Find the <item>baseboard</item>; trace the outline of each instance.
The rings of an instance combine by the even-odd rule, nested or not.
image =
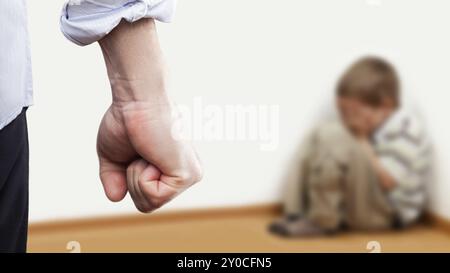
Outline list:
[[[425,222],[445,232],[450,234],[450,220],[431,212],[427,212],[424,216],[424,218]]]
[[[86,229],[109,226],[122,226],[137,225],[150,222],[160,222],[179,221],[197,219],[210,219],[251,215],[278,215],[281,211],[281,205],[274,203],[268,204],[261,204],[244,206],[201,209],[190,209],[148,214],[128,214],[124,215],[95,217],[80,219],[66,220],[50,221],[31,223],[29,227],[29,232],[34,234],[43,232],[62,231],[60,230]]]
[[[150,221],[155,222],[160,222],[179,221],[197,219],[209,219],[252,215],[279,215],[281,212],[281,205],[277,203],[271,203],[267,204],[261,204],[242,206],[201,209],[190,209],[148,214],[129,214],[113,216],[106,216],[68,220],[50,221],[31,223],[29,227],[30,233],[48,232],[55,231],[79,229],[87,229],[108,226],[124,226],[144,224]],[[424,214],[424,222],[450,234],[450,220],[449,220],[430,212]]]

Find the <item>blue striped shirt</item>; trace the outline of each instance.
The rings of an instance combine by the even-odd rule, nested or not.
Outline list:
[[[31,68],[30,45],[28,36],[27,21],[26,0],[0,0],[0,130],[16,118],[23,108],[32,105],[33,101],[32,74]],[[176,0],[70,0],[64,5],[60,20],[62,33],[70,40],[79,45],[88,45],[101,39],[115,28],[122,19],[132,22],[145,18],[152,18],[164,22],[169,22],[173,17],[176,5]]]
[[[33,103],[32,92],[32,82],[31,63],[27,24],[26,0],[11,0],[5,1],[1,0],[0,3],[0,130],[17,117],[21,112],[23,107],[29,106]]]

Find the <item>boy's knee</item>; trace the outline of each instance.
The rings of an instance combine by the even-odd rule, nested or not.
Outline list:
[[[354,138],[351,134],[343,124],[338,120],[329,122],[319,125],[316,129],[316,136],[318,140],[323,144],[329,144],[333,146],[344,143],[349,142]]]
[[[344,165],[349,161],[349,156],[353,150],[357,148],[356,142],[354,138],[344,125],[338,120],[320,124],[316,129],[314,133],[315,143],[319,151],[320,157],[325,158],[330,158],[334,160],[340,165]]]

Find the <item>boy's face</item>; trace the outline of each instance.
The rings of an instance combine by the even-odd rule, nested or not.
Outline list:
[[[339,97],[337,100],[338,108],[342,119],[344,123],[350,130],[355,136],[367,138],[374,133],[374,132],[390,115],[393,111],[393,107],[389,103],[376,107],[367,104],[356,98],[349,98]]]

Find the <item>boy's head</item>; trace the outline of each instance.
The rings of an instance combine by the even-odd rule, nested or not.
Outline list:
[[[396,109],[400,104],[400,84],[397,73],[390,63],[378,57],[364,57],[353,64],[344,74],[338,82],[337,91],[337,100],[339,111],[344,122],[355,134],[359,135],[368,136],[380,126]]]

